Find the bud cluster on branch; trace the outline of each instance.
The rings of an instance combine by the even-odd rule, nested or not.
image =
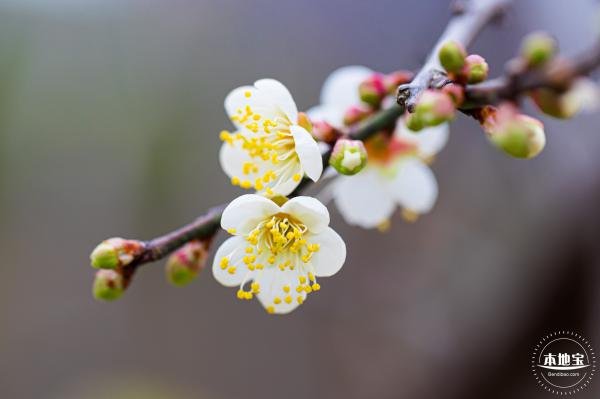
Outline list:
[[[211,269],[216,280],[226,286],[237,287],[236,296],[243,301],[257,298],[268,313],[286,314],[305,302],[308,295],[321,290],[320,279],[334,275],[341,269],[347,255],[344,240],[329,225],[329,210],[319,199],[299,195],[310,183],[322,180],[324,168],[331,166],[336,173],[324,187],[347,223],[365,228],[386,229],[397,208],[405,220],[413,222],[433,208],[438,196],[437,182],[430,166],[448,139],[449,124],[459,112],[476,119],[492,145],[513,158],[533,158],[542,151],[546,143],[543,123],[521,112],[520,99],[529,97],[544,114],[560,118],[568,118],[583,110],[598,106],[598,87],[585,76],[600,64],[600,44],[583,56],[570,60],[558,56],[557,44],[548,34],[535,32],[524,39],[518,56],[507,64],[506,76],[488,80],[489,65],[481,55],[469,53],[465,50],[481,29],[504,9],[509,0],[471,0],[461,14],[454,16],[425,65],[416,74],[401,70],[383,73],[360,66],[343,67],[333,72],[323,86],[319,105],[300,113],[292,96],[283,84],[273,79],[262,79],[234,90],[225,98],[225,109],[234,129],[221,131],[219,137],[223,142],[219,156],[222,168],[234,186],[253,191],[216,208],[182,228],[149,241],[114,238],[102,242],[92,251],[91,264],[98,269],[93,287],[95,298],[112,301],[122,295],[139,266],[167,257],[166,277],[174,285],[181,286],[192,282],[206,266],[212,241],[220,227],[232,236],[217,248]]]

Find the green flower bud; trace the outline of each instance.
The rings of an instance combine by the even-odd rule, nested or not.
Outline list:
[[[453,119],[455,110],[455,107],[449,95],[440,91],[430,90],[425,90],[418,99],[414,112],[420,120],[424,127],[436,126]]]
[[[94,268],[105,269],[116,269],[119,265],[119,260],[118,253],[115,247],[106,242],[102,242],[93,250],[90,256],[91,264]]]
[[[198,241],[191,241],[170,255],[166,264],[166,275],[169,282],[176,286],[183,286],[188,284],[195,279],[204,268],[208,257],[207,248],[205,243]]]
[[[112,301],[121,297],[125,290],[125,283],[122,274],[114,270],[99,270],[96,274],[93,286],[93,295],[97,300]]]
[[[127,265],[138,255],[143,251],[144,246],[142,242],[135,240],[127,240],[120,238],[111,238],[100,243],[92,252],[90,256],[91,265],[96,268],[105,269],[115,269],[118,267]]]
[[[489,67],[487,63],[484,58],[476,54],[468,55],[465,60],[465,64],[462,70],[462,73],[465,77],[468,83],[474,84],[482,82],[488,78]]]
[[[407,128],[411,130],[412,131],[416,132],[420,131],[425,128],[425,126],[422,120],[421,120],[417,114],[413,113],[414,114],[406,113],[404,120]]]
[[[535,32],[526,36],[523,41],[521,47],[521,56],[524,58],[528,65],[536,67],[542,65],[552,58],[555,54],[557,49],[557,45],[555,40],[551,36],[544,32]]]
[[[550,89],[545,88],[541,88],[532,91],[529,95],[538,108],[545,114],[555,117],[555,118],[566,119],[570,118],[576,114],[579,108],[576,101],[569,101],[569,97],[564,94],[558,93]]]
[[[339,139],[336,143],[333,149],[329,162],[331,166],[341,174],[346,175],[353,175],[361,171],[366,166],[367,160],[367,153],[362,141],[345,139]]]
[[[365,103],[377,108],[381,103],[383,99],[387,94],[386,88],[384,82],[384,76],[378,73],[374,73],[362,82],[360,83],[359,88],[359,95],[361,100]]]
[[[447,72],[456,73],[460,72],[465,62],[465,59],[467,55],[465,50],[463,46],[459,43],[454,41],[448,41],[441,46],[438,53],[439,60],[441,64]]]
[[[503,104],[498,109],[491,107],[486,107],[482,124],[490,140],[495,146],[511,156],[518,158],[530,159],[536,156],[543,150],[546,141],[543,124],[539,120],[520,113],[513,105]]]

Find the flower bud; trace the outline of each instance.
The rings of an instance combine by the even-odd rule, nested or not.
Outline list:
[[[332,143],[339,137],[341,133],[337,129],[327,122],[323,121],[313,121],[312,125],[313,129],[312,133],[313,137],[319,141],[322,141],[328,143]]]
[[[302,127],[307,131],[312,134],[313,127],[310,119],[307,114],[303,112],[299,112],[298,115],[298,125]]]
[[[487,63],[484,58],[476,54],[468,55],[465,60],[465,64],[462,69],[462,73],[465,77],[468,83],[474,84],[482,82],[487,79],[489,68]]]
[[[412,80],[413,76],[413,72],[402,70],[398,70],[400,71],[395,71],[391,73],[384,76],[384,84],[386,91],[388,95],[394,95],[396,92],[398,87],[402,84],[408,83]]]
[[[195,240],[189,242],[170,255],[167,261],[165,270],[168,281],[175,286],[182,286],[186,285],[196,278],[200,272],[204,269],[208,257],[207,246],[204,242]]]
[[[457,84],[451,83],[444,86],[441,91],[446,94],[450,97],[455,107],[459,107],[463,104],[465,96],[464,91],[464,86]]]
[[[385,96],[386,96],[387,92],[384,82],[384,78],[382,74],[374,73],[362,82],[359,86],[359,95],[361,100],[366,103],[374,107],[378,107]]]
[[[333,149],[329,162],[331,166],[341,174],[346,175],[354,175],[363,169],[367,162],[367,152],[361,140],[338,139]]]
[[[343,123],[348,126],[352,125],[365,119],[369,116],[373,114],[374,110],[368,106],[362,105],[355,105],[348,108],[345,112],[343,118]]]
[[[578,104],[574,101],[567,101],[570,99],[564,94],[558,93],[550,89],[545,88],[541,88],[532,91],[529,95],[538,108],[545,114],[552,116],[556,118],[565,119],[571,118],[578,110]]]
[[[456,73],[460,71],[464,65],[466,56],[466,52],[464,48],[460,43],[453,41],[448,41],[441,46],[438,54],[439,60],[444,69],[448,72]]]
[[[125,290],[125,282],[122,274],[114,270],[98,270],[96,273],[93,285],[93,295],[97,300],[112,301],[121,297]]]
[[[556,41],[551,36],[544,32],[535,32],[526,36],[523,41],[521,47],[521,55],[528,65],[536,67],[544,64],[554,56],[557,48]]]
[[[414,132],[417,132],[425,128],[425,127],[422,120],[421,120],[417,114],[406,113],[404,119],[406,127],[410,130]]]
[[[424,127],[436,126],[453,119],[455,108],[450,96],[440,91],[429,90],[425,90],[420,96],[417,101],[414,114],[419,118]]]
[[[129,264],[133,259],[143,251],[145,245],[141,242],[136,240],[128,240],[120,238],[111,238],[100,243],[92,252],[90,256],[91,264],[93,267],[103,269],[112,269]]]
[[[529,116],[519,113],[514,105],[504,104],[497,108],[487,106],[482,113],[483,115],[482,124],[491,142],[506,153],[517,158],[524,158],[528,159],[537,156],[543,149],[545,145],[545,136],[543,124],[538,120]]]

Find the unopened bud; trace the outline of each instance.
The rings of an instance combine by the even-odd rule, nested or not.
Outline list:
[[[455,107],[449,95],[446,94],[440,91],[430,90],[425,90],[419,97],[416,105],[414,114],[419,118],[424,127],[436,126],[454,118]]]
[[[183,286],[189,283],[197,277],[200,272],[204,269],[208,257],[207,246],[204,242],[198,241],[190,241],[170,255],[167,261],[165,270],[168,281],[176,286]]]
[[[521,55],[529,66],[539,66],[544,64],[554,56],[557,48],[556,41],[551,36],[544,32],[535,32],[526,36],[523,41],[521,47]]]
[[[504,104],[498,108],[486,107],[482,124],[491,142],[506,153],[517,158],[524,158],[528,159],[537,156],[543,149],[545,145],[545,136],[543,124],[538,120],[529,116],[519,113],[514,105]]]
[[[114,270],[98,270],[96,273],[93,285],[93,295],[97,300],[112,301],[121,297],[125,290],[125,282],[122,274]]]
[[[129,264],[133,259],[143,251],[145,245],[141,242],[136,240],[128,240],[120,238],[110,238],[100,243],[92,252],[90,256],[91,264],[93,267],[103,269],[112,269]]]
[[[422,120],[421,120],[417,114],[406,113],[405,117],[404,118],[405,124],[408,129],[414,132],[417,132],[425,128],[425,127]]]
[[[384,78],[382,74],[374,73],[362,82],[359,86],[359,95],[361,100],[366,103],[374,107],[378,107],[385,96],[386,96],[387,92],[384,82]]]
[[[374,110],[368,106],[362,105],[355,105],[349,107],[345,112],[343,118],[343,123],[348,126],[352,125],[365,119],[374,113]]]
[[[489,67],[487,63],[484,58],[476,54],[468,55],[465,60],[465,64],[462,69],[462,73],[465,77],[468,83],[474,84],[482,82],[488,78]]]
[[[463,104],[465,96],[464,91],[464,86],[457,84],[451,83],[444,86],[441,91],[446,94],[450,97],[455,107],[459,107]]]
[[[312,133],[313,137],[320,141],[328,143],[332,143],[340,136],[341,132],[327,122],[323,121],[316,121],[312,123],[313,129]]]
[[[408,83],[412,80],[413,76],[413,72],[402,70],[398,70],[400,71],[395,71],[391,73],[384,76],[384,85],[388,95],[394,95],[396,92],[398,87],[402,84]]]
[[[567,101],[570,99],[564,94],[558,93],[550,89],[544,88],[540,88],[531,92],[531,97],[533,101],[542,113],[561,119],[567,119],[572,117],[578,110],[578,104],[574,101]]]
[[[438,53],[439,61],[446,71],[454,73],[459,73],[465,63],[465,59],[467,55],[465,50],[463,46],[459,43],[454,41],[448,41],[442,45]]]
[[[333,149],[329,162],[331,166],[341,174],[346,175],[354,175],[363,169],[367,162],[367,152],[361,140],[338,139]]]
[[[298,125],[302,127],[307,131],[312,134],[313,127],[311,121],[309,117],[306,113],[302,112],[298,112]]]

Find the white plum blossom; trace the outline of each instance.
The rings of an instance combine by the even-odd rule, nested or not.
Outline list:
[[[225,241],[216,252],[213,267],[213,273],[217,281],[228,287],[238,286],[237,297],[241,299],[252,299],[255,295],[268,312],[282,314],[290,312],[303,303],[309,293],[317,291],[321,288],[316,278],[332,276],[340,270],[345,260],[346,250],[344,240],[329,226],[329,214],[327,208],[315,198],[301,196],[291,199],[280,206],[272,200],[256,194],[247,194],[239,197],[230,203],[222,214],[221,226],[234,236]]]
[[[314,181],[318,180],[322,172],[322,160],[318,145],[309,132],[310,124],[304,114],[298,112],[296,105],[291,95],[284,85],[274,79],[263,79],[255,82],[253,86],[243,86],[232,91],[225,99],[225,110],[238,131],[231,133],[223,130],[219,136],[224,142],[220,152],[221,165],[233,184],[246,189],[254,189],[259,193],[269,196],[290,194],[298,185],[305,174]]]
[[[406,128],[404,121],[400,118],[393,133],[382,132],[365,141],[368,158],[366,167],[355,176],[340,176],[335,178],[326,189],[346,221],[350,224],[366,228],[379,227],[385,225],[398,206],[402,208],[402,215],[409,221],[415,220],[418,215],[429,212],[435,203],[438,193],[438,187],[435,177],[428,164],[445,145],[448,138],[448,124],[424,129],[420,133],[415,133]],[[323,86],[320,105],[309,110],[309,115],[313,121],[321,120],[340,127],[344,111],[350,106],[359,104],[358,85],[374,72],[365,67],[357,66],[339,68],[331,74]]]

